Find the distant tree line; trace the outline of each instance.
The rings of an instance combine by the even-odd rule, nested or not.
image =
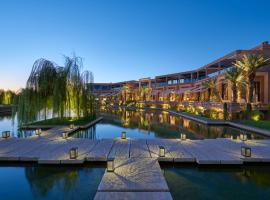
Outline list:
[[[8,105],[12,104],[13,99],[16,95],[15,92],[14,92],[10,90],[6,90],[6,91],[2,89],[0,89],[0,105]]]

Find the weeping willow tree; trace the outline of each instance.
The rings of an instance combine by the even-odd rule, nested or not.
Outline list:
[[[83,67],[82,59],[79,57],[73,56],[75,57],[65,57],[65,62],[63,67],[58,65],[51,61],[44,59],[40,59],[35,62],[26,84],[26,88],[21,90],[18,96],[14,100],[14,102],[17,106],[15,112],[17,112],[19,121],[22,123],[26,123],[40,119],[47,119],[49,111],[51,116],[60,118],[69,117],[81,118],[79,117],[92,117],[95,115],[94,106],[94,98],[92,94],[93,86],[93,74],[89,71],[82,71]]]

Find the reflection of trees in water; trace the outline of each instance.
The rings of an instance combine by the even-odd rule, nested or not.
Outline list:
[[[58,167],[35,166],[31,167],[25,167],[25,174],[30,186],[31,190],[35,198],[48,197],[58,197],[58,199],[63,199],[63,197],[69,199],[78,199],[78,191],[84,192],[80,194],[80,199],[82,199],[84,193],[88,200],[91,190],[95,190],[101,178],[104,171],[102,168],[102,170],[88,167],[80,168],[82,167]]]
[[[236,177],[237,177],[243,182],[252,181],[256,183],[257,185],[265,187],[270,187],[270,170],[269,166],[263,166],[255,167],[256,166],[248,168],[243,168],[242,171],[235,173]]]
[[[96,134],[96,125],[93,126],[87,129],[76,132],[73,136],[73,137],[78,138],[92,139],[93,140],[97,139]]]
[[[133,111],[122,109],[118,110],[107,110],[105,114],[105,119],[110,120],[109,124],[110,123],[123,127],[132,128],[138,128],[141,130],[154,131],[156,136],[161,137],[171,138],[175,138],[179,137],[179,132],[183,132],[186,133],[188,138],[195,139],[212,138],[225,137],[230,138],[232,134],[235,138],[239,135],[241,131],[237,129],[231,127],[221,126],[210,126],[206,125],[178,116],[172,115],[167,112],[153,111],[152,110],[146,111],[142,110],[138,111]],[[260,138],[262,137],[249,133],[247,133],[249,138]]]

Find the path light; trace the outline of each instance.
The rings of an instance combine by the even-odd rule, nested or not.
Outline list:
[[[70,156],[70,159],[76,159],[78,156],[78,147],[75,147],[71,148],[69,152]]]
[[[68,133],[67,132],[63,132],[62,135],[63,140],[64,139],[68,138]]]
[[[114,158],[108,158],[107,163],[107,172],[114,172]]]
[[[72,129],[74,129],[74,124],[70,124],[69,128]]]
[[[121,134],[121,139],[126,139],[126,132],[123,131]]]
[[[245,141],[247,140],[247,135],[242,133],[240,135],[240,140]]]
[[[181,133],[180,136],[181,140],[186,140],[186,134],[185,133]]]
[[[241,147],[241,155],[245,157],[251,157],[251,148],[250,147],[242,146]]]
[[[165,157],[165,148],[163,146],[159,146],[159,157]]]
[[[41,129],[37,129],[35,132],[36,135],[40,136],[42,132],[42,130]]]
[[[2,134],[2,138],[5,138],[6,139],[10,137],[10,131],[3,131]]]

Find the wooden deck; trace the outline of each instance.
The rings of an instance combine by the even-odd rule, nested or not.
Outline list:
[[[62,132],[72,133],[78,129],[78,127],[71,129],[67,127],[56,127],[49,130],[42,132],[41,136],[34,136],[27,138],[16,138],[0,139],[0,162],[16,161],[20,162],[34,161],[40,164],[81,164],[87,161],[105,161],[109,158],[114,158],[116,167],[114,172],[105,172],[97,192],[95,199],[172,199],[165,179],[159,166],[159,162],[184,163],[196,163],[200,165],[229,165],[239,165],[249,162],[270,163],[270,140],[250,140],[243,142],[238,140],[234,140],[221,138],[215,139],[193,140],[187,140],[183,141],[176,139],[128,139],[124,140],[118,139],[108,139],[94,140],[75,138],[70,137],[66,139],[62,139]],[[242,145],[250,147],[252,151],[252,157],[243,157],[240,150]],[[69,150],[73,147],[78,147],[78,155],[77,159],[69,159]],[[159,146],[165,147],[165,156],[160,158],[159,154]]]

